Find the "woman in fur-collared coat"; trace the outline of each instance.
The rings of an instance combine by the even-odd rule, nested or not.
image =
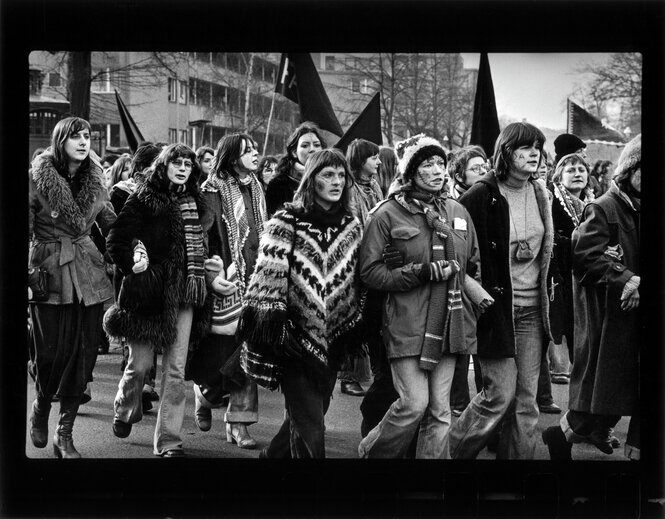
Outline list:
[[[73,425],[86,384],[91,377],[102,332],[103,303],[114,296],[112,286],[106,274],[102,256],[90,237],[91,228],[96,221],[104,234],[115,219],[115,214],[109,201],[101,166],[90,157],[90,124],[83,119],[72,117],[61,120],[54,129],[50,149],[34,159],[29,176],[29,217],[30,255],[29,285],[31,290],[30,313],[33,324],[30,345],[31,372],[35,381],[37,397],[32,407],[30,435],[34,446],[44,448],[48,440],[48,419],[53,395],[58,395],[60,402],[60,420],[53,440],[54,452],[58,458],[80,458],[72,439]]]
[[[153,349],[161,349],[163,353],[160,403],[154,440],[155,455],[170,457],[183,455],[181,432],[185,407],[185,391],[184,372],[189,342],[197,339],[204,333],[206,322],[204,304],[207,293],[204,274],[205,247],[199,217],[201,203],[198,180],[199,171],[194,152],[183,144],[174,144],[165,148],[156,159],[147,178],[127,200],[107,238],[107,251],[123,276],[117,301],[104,316],[104,326],[110,337],[125,337],[130,350],[129,357],[114,403],[115,413],[113,431],[116,436],[123,438],[129,435],[132,425],[142,419],[141,395],[145,377],[152,365]]]

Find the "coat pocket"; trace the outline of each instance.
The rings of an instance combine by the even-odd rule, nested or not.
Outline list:
[[[391,238],[398,240],[408,240],[416,236],[421,232],[419,228],[410,226],[399,226],[394,228],[390,232]]]

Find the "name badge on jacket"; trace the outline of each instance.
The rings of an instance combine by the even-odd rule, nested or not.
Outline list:
[[[453,221],[453,229],[457,230],[466,231],[467,231],[467,222],[464,218],[455,217]]]

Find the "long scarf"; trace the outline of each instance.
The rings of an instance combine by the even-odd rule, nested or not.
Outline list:
[[[186,248],[187,270],[185,293],[182,302],[190,304],[199,307],[203,305],[206,295],[206,288],[204,274],[204,258],[203,231],[200,222],[196,203],[193,197],[188,194],[179,194],[178,199],[181,212],[184,228]]]
[[[581,200],[580,198],[573,196],[560,182],[556,182],[553,184],[555,197],[559,200],[564,210],[571,219],[576,229],[580,225],[582,213],[586,204],[590,200]]]
[[[380,187],[377,181],[373,177],[368,181],[355,181],[351,191],[352,195],[351,205],[353,213],[360,221],[364,225],[368,218],[369,212],[384,198]]]
[[[432,283],[426,323],[425,335],[419,361],[420,368],[431,372],[439,363],[444,351],[454,352],[461,350],[464,342],[464,326],[459,276],[455,272],[446,282]],[[427,195],[409,188],[402,190],[394,199],[412,213],[424,213],[426,220],[432,231],[432,261],[444,260],[449,262],[455,259],[455,249],[451,228],[442,215],[446,213],[443,205],[447,194],[444,190],[440,196]],[[435,211],[424,205],[424,202],[433,203],[439,211]]]
[[[229,243],[232,257],[237,266],[238,277],[243,293],[247,283],[245,262],[242,251],[250,232],[250,228],[243,196],[237,179],[230,174],[223,180],[212,170],[201,189],[220,193],[223,211],[223,218],[227,227]],[[253,211],[256,221],[256,230],[259,237],[263,230],[263,225],[267,218],[265,202],[262,189],[259,182],[254,175],[250,173],[248,185],[250,189]]]

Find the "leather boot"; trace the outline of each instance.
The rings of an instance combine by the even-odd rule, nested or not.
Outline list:
[[[58,458],[71,459],[77,459],[82,457],[74,447],[72,435],[73,427],[80,401],[80,397],[73,398],[69,397],[61,397],[61,403],[59,424],[53,439],[53,445],[54,453]]]
[[[568,461],[572,459],[571,453],[572,449],[572,444],[568,442],[565,435],[559,426],[552,426],[545,429],[542,433],[543,442],[547,445],[551,460],[556,461]]]
[[[30,421],[31,425],[30,430],[30,435],[33,445],[38,448],[43,448],[47,445],[48,439],[48,422],[51,405],[51,397],[38,398],[32,403],[32,411],[30,417]]]

